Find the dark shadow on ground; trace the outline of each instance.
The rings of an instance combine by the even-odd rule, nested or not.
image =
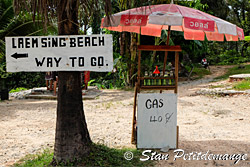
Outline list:
[[[168,152],[169,156],[169,160],[163,160],[158,162],[156,166],[182,166],[180,167],[193,166],[197,167],[206,166],[243,166],[245,167],[250,166],[250,157],[249,159],[250,151],[250,142],[237,141],[231,140],[219,140],[197,141],[187,141],[183,140],[179,142],[179,149],[180,149],[184,150],[184,154],[196,153],[196,155],[201,152],[201,155],[208,153],[207,155],[211,154],[215,155],[219,154],[223,155],[228,154],[230,155],[235,154],[240,154],[239,158],[247,157],[247,159],[245,160],[238,160],[240,161],[235,164],[233,163],[237,160],[197,160],[196,161],[197,157],[191,155],[189,160],[188,161],[189,156],[186,156],[186,160],[183,159],[183,155],[181,158],[176,159],[176,161],[173,160],[177,153],[177,151],[175,154],[173,149]],[[181,156],[182,152],[180,152]],[[248,155],[243,155],[246,154]]]

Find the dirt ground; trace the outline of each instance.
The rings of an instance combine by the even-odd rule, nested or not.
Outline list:
[[[193,152],[199,152],[211,154],[247,154],[247,160],[241,160],[235,165],[233,160],[185,160],[181,158],[176,161],[173,161],[174,154],[172,149],[169,153],[169,160],[163,160],[155,162],[157,166],[250,166],[250,102],[250,95],[239,95],[222,97],[212,96],[198,96],[193,93],[200,88],[208,86],[213,79],[215,77],[223,74],[229,66],[217,66],[211,68],[212,74],[200,80],[194,81],[186,81],[179,84],[178,103],[178,114],[177,123],[179,127],[179,149],[185,150],[185,154],[189,154]],[[45,148],[53,148],[55,133],[56,106],[57,102],[52,100],[17,100],[13,99],[9,101],[0,102],[0,166],[8,166],[17,161],[25,155],[35,153]],[[84,110],[90,135],[93,142],[106,144],[107,146],[120,148],[125,147],[136,147],[130,143],[131,139],[131,131],[134,91],[108,90],[104,90],[101,96],[94,100],[84,100]]]

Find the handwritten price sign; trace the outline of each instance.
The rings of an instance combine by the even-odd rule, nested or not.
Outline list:
[[[165,147],[176,148],[176,137],[177,115],[177,95],[168,93],[168,94],[165,93],[161,94],[138,94],[138,108],[137,123],[138,127],[137,134],[137,148],[161,148]]]

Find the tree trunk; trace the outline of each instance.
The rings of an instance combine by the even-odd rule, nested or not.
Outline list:
[[[127,60],[128,64],[127,63],[128,69],[129,69],[132,69],[131,68],[132,63],[131,61],[130,46],[130,37],[129,33],[130,34],[129,32],[125,32],[126,36],[125,34],[125,53],[124,53]],[[128,71],[127,74],[127,82],[128,86],[131,86],[131,81],[130,83],[131,79],[130,81],[131,78],[130,73],[129,71],[131,70],[129,70]]]
[[[124,56],[125,50],[125,34],[126,36],[125,32],[121,32],[120,35],[120,55],[123,56]]]
[[[57,111],[56,130],[54,151],[54,155],[52,164],[71,162],[81,159],[84,156],[89,153],[90,149],[91,141],[88,130],[83,109],[81,85],[80,72],[59,72],[58,81],[58,96]],[[58,23],[58,29],[59,35],[78,35],[78,6],[77,1],[71,1],[71,7],[70,11],[67,11],[67,0],[62,0],[57,7]]]
[[[137,49],[137,34],[135,33],[130,33],[131,38],[129,39],[131,40],[130,44],[130,48],[131,62],[131,67],[129,69],[130,86],[134,86],[135,84],[136,78],[138,77],[133,77],[133,76],[137,71],[135,72],[136,65],[137,61],[136,63]]]
[[[126,57],[127,64],[128,68],[126,75],[126,86],[130,86],[130,72],[131,66],[130,55],[129,51],[130,53],[129,44],[129,35],[128,37],[129,33],[127,32],[122,32],[120,38],[120,55]]]

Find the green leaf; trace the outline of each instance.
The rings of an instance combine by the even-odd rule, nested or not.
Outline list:
[[[250,42],[250,36],[245,36],[245,41]]]

